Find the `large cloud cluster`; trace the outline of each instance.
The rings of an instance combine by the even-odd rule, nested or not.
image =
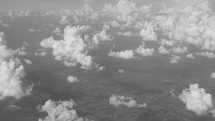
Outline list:
[[[29,95],[32,89],[32,86],[30,86],[26,88],[23,85],[22,79],[24,78],[25,74],[25,70],[19,59],[14,57],[13,52],[13,51],[7,48],[6,42],[4,38],[4,33],[0,33],[0,76],[1,74],[0,81],[0,100],[4,99],[7,97],[13,97],[17,99],[18,99],[26,95]]]
[[[83,69],[90,69],[96,67],[99,65],[93,62],[93,58],[89,55],[88,56],[89,48],[87,41],[86,43],[85,37],[86,36],[82,37],[81,33],[89,29],[89,26],[79,26],[73,27],[67,26],[64,30],[64,36],[63,40],[54,40],[53,37],[48,38],[41,41],[40,45],[45,48],[50,48],[52,49],[52,53],[56,60],[63,61],[66,66],[74,66],[78,64],[76,63],[79,63]]]
[[[213,104],[212,95],[208,93],[205,92],[207,91],[203,88],[199,88],[199,85],[197,84],[191,84],[188,89],[183,90],[181,95],[179,95],[179,99],[183,101],[186,105],[187,110],[193,111],[194,112],[198,115],[205,115],[209,110],[213,108]]]
[[[112,105],[117,106],[117,107],[121,105],[123,105],[129,108],[140,107],[146,107],[146,103],[140,104],[138,104],[135,100],[130,97],[121,96],[116,94],[113,94],[109,99],[109,104]]]
[[[78,116],[76,112],[73,108],[74,108],[75,102],[71,99],[72,100],[64,101],[60,101],[56,102],[52,100],[50,100],[46,101],[44,105],[42,106],[38,106],[38,110],[41,112],[46,112],[48,113],[48,117],[47,115],[44,119],[39,118],[39,120],[37,121],[88,121],[90,120],[79,117]]]

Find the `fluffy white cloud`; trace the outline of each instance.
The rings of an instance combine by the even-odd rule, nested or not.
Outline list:
[[[187,54],[186,57],[191,59],[195,59],[195,56],[191,53],[189,54]]]
[[[141,31],[140,30],[140,34],[143,39],[143,40],[148,41],[156,41],[157,40],[157,36],[154,30],[154,25],[151,23],[145,22],[145,24]]]
[[[57,27],[54,31],[53,29],[53,33],[55,33],[55,34],[60,36],[61,34],[62,36],[62,33],[59,27]]]
[[[199,85],[197,84],[191,84],[188,89],[183,90],[181,95],[179,95],[179,99],[185,103],[186,105],[187,110],[193,111],[194,112],[198,115],[205,115],[207,112],[208,111],[213,108],[213,103],[211,94],[205,92],[207,91],[203,88],[199,88]]]
[[[159,53],[162,54],[170,54],[170,51],[165,48],[164,46],[160,46],[158,49]]]
[[[44,119],[39,118],[39,120],[37,121],[90,121],[87,119],[83,119],[85,118],[78,117],[76,110],[74,108],[75,102],[71,99],[67,101],[60,101],[56,102],[52,100],[50,100],[46,101],[44,105],[43,106],[39,106],[37,107],[40,112],[46,112],[48,113],[48,117],[47,115]]]
[[[214,27],[215,25],[214,23],[215,17],[212,11],[210,4],[211,3],[206,0],[199,0],[196,2],[193,1],[189,3],[196,3],[187,5],[182,9],[177,9],[177,10],[174,8],[166,9],[160,13],[162,13],[162,15],[155,16],[155,20],[158,26],[156,27],[161,31],[163,35],[167,36],[170,40],[180,45],[182,43],[191,44],[203,49],[213,51],[215,50],[215,40],[214,42],[215,36],[215,31]],[[181,3],[186,3],[186,1],[185,1]],[[178,3],[176,6],[179,7]]]
[[[92,41],[93,46],[96,47],[98,46],[100,42],[106,41],[110,41],[111,39],[110,35],[108,35],[106,31],[109,29],[109,25],[104,25],[103,28],[103,30],[93,36]]]
[[[134,58],[134,54],[133,50],[127,50],[118,52],[114,52],[111,50],[108,55],[112,57],[121,58],[122,59],[126,59],[126,60]]]
[[[146,103],[140,104],[139,104],[134,100],[130,97],[121,96],[119,95],[113,94],[109,99],[109,104],[112,105],[117,106],[117,107],[121,105],[123,105],[129,108],[140,107],[146,107],[147,106]]]
[[[145,48],[145,44],[146,43],[142,42],[142,46],[141,44],[135,51],[137,53],[141,55],[142,56],[152,56],[155,50],[152,48]]]
[[[1,74],[0,81],[0,100],[4,99],[7,97],[13,97],[17,99],[18,99],[26,95],[29,95],[32,89],[33,85],[28,87],[27,88],[23,87],[23,84],[22,79],[23,79],[25,75],[25,71],[24,68],[19,59],[14,57],[14,52],[7,48],[6,42],[4,38],[4,33],[0,33],[0,76]]]
[[[70,83],[74,83],[79,82],[78,78],[73,76],[68,76],[67,79]]]
[[[73,27],[67,26],[64,30],[64,36],[63,40],[54,40],[53,37],[48,38],[41,41],[40,45],[45,48],[50,48],[52,49],[52,53],[56,60],[63,61],[66,66],[73,66],[77,65],[77,63],[81,64],[81,68],[86,69],[97,68],[98,66],[99,65],[93,62],[93,58],[89,55],[88,56],[89,48],[88,43],[82,38],[81,33],[89,29],[89,26],[81,26]]]

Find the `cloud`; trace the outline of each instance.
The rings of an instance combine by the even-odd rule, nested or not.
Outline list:
[[[25,76],[25,70],[19,59],[14,57],[14,53],[7,47],[6,42],[4,38],[4,33],[0,33],[0,72],[1,77],[0,78],[0,100],[4,99],[7,97],[13,97],[17,99],[18,99],[24,96],[29,95],[32,89],[33,85],[28,87],[24,87],[23,84],[22,80]]]
[[[164,46],[160,46],[158,49],[159,53],[162,54],[170,54],[170,51],[165,48]]]
[[[212,95],[208,93],[205,92],[207,91],[203,88],[199,88],[199,85],[197,84],[191,84],[188,89],[183,90],[182,92],[183,93],[179,95],[179,99],[186,104],[187,111],[188,110],[195,112],[196,114],[202,116],[200,115],[205,115],[207,112],[208,111],[213,108],[213,106]]]
[[[142,40],[149,41],[156,41],[157,40],[157,36],[154,30],[154,25],[153,27],[152,23],[145,22],[145,24],[141,31],[140,32],[140,36],[144,39]]]
[[[67,78],[68,82],[73,83],[79,82],[78,78],[77,78],[73,76],[68,76]]]
[[[211,78],[214,79],[215,79],[215,73],[211,73]]]
[[[98,66],[99,65],[93,62],[93,56],[92,58],[89,54],[88,56],[89,48],[89,46],[87,42],[82,37],[81,33],[89,29],[91,27],[87,26],[80,26],[72,27],[68,26],[64,29],[64,33],[63,40],[54,40],[54,38],[52,37],[45,39],[41,41],[40,45],[45,48],[50,48],[52,49],[52,53],[55,58],[55,60],[62,61],[67,66],[75,66],[78,64],[80,64],[82,69],[88,69],[97,68]]]
[[[61,16],[60,23],[62,25],[69,24],[68,16]]]
[[[196,55],[202,56],[207,58],[214,59],[215,58],[215,54],[212,52],[207,51],[205,52],[197,52]]]
[[[138,15],[139,14],[144,15],[150,11],[151,10],[151,6],[142,6],[138,8],[134,2],[133,1],[125,0],[119,0],[117,4],[116,5],[106,4],[105,3],[105,8],[103,10],[104,13],[106,13],[114,18],[115,18],[120,21],[135,21],[137,19]]]
[[[108,55],[109,56],[119,58],[128,60],[134,58],[134,54],[133,50],[127,50],[118,52],[114,52],[111,50]]]
[[[191,53],[189,54],[187,54],[186,57],[191,59],[195,59],[195,56]]]
[[[129,108],[140,107],[140,108],[148,106],[145,104],[147,103],[139,104],[134,100],[130,97],[121,96],[119,95],[113,94],[109,99],[109,104],[112,105],[116,106],[117,107],[121,105],[123,105]]]
[[[124,69],[119,69],[118,72],[120,73],[124,73]]]
[[[146,43],[142,42],[142,46],[141,44],[135,51],[137,53],[141,55],[142,56],[152,56],[155,51],[153,48],[145,48],[145,44]]]
[[[102,42],[107,41],[111,41],[111,39],[110,35],[107,34],[107,30],[109,29],[109,25],[104,25],[103,28],[103,30],[98,33],[97,32],[94,36],[93,34],[92,43],[94,47],[96,47]]]
[[[173,47],[172,50],[173,53],[178,54],[184,54],[188,52],[188,48],[186,47]]]
[[[180,59],[181,61],[181,57],[176,55],[172,55],[169,59],[170,59],[170,63],[175,64],[176,62],[177,64]]]
[[[32,61],[27,59],[24,59],[25,63],[30,64],[28,65],[32,64]]]
[[[90,121],[87,119],[83,119],[85,118],[78,117],[76,110],[74,109],[74,105],[76,105],[74,101],[71,99],[67,101],[60,101],[54,102],[56,101],[50,100],[46,101],[44,105],[42,106],[38,105],[40,106],[37,107],[40,112],[46,112],[49,114],[43,119],[39,118],[39,120],[37,121]]]
[[[124,36],[128,37],[133,35],[133,32],[132,34],[129,30],[128,32],[117,32],[117,35]]]

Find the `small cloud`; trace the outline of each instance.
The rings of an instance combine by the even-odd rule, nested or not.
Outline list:
[[[68,82],[73,83],[79,82],[78,78],[73,76],[68,76],[67,79]]]
[[[133,50],[127,50],[118,52],[114,52],[111,50],[108,55],[112,57],[114,57],[123,59],[128,60],[134,58],[134,54]]]
[[[214,79],[215,79],[215,73],[211,73],[211,78]]]
[[[129,108],[134,108],[135,107],[142,108],[147,106],[146,103],[140,104],[139,104],[134,100],[130,97],[121,96],[119,95],[113,94],[109,99],[109,104],[112,105],[116,106],[117,107],[121,105],[123,105]]]

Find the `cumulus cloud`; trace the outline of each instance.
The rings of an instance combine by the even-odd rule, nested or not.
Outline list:
[[[44,49],[38,49],[37,52],[34,53],[34,55],[39,56],[46,56],[48,54],[46,50]]]
[[[57,27],[54,31],[53,29],[53,33],[55,33],[57,35],[62,35],[62,33],[59,27]]]
[[[113,94],[109,99],[109,104],[112,105],[116,106],[117,107],[121,105],[123,105],[129,108],[140,107],[146,107],[147,106],[146,103],[140,104],[138,104],[135,100],[130,97],[121,96],[116,94]]]
[[[196,4],[190,4],[183,7],[185,8],[175,10],[174,8],[168,9],[166,9],[162,11],[162,15],[158,15],[155,17],[156,25],[157,23],[157,28],[161,31],[163,35],[167,36],[170,40],[180,45],[185,43],[188,44],[195,45],[195,46],[205,50],[214,51],[215,49],[215,36],[214,31],[215,33],[214,24],[215,17],[213,14],[210,4],[210,2],[206,0],[199,0],[196,2],[197,0],[187,0],[189,1],[193,1],[189,3],[194,3]],[[183,0],[184,1],[180,3],[187,3],[187,2]],[[175,6],[179,6],[178,4]]]
[[[156,41],[157,40],[157,36],[154,30],[154,27],[152,23],[145,22],[145,24],[141,31],[140,30],[140,34],[143,39],[143,40],[148,41]]]
[[[17,99],[18,99],[26,95],[29,95],[32,89],[33,85],[28,87],[27,88],[23,86],[23,84],[22,80],[25,76],[25,70],[19,59],[14,57],[14,53],[7,47],[6,42],[4,38],[4,33],[0,33],[0,72],[1,77],[0,78],[0,100],[4,99],[7,97],[13,97]]]
[[[164,46],[160,46],[158,49],[159,53],[162,54],[170,54],[170,51],[165,48]]]
[[[78,78],[73,76],[68,76],[67,78],[68,82],[73,83],[79,82]]]
[[[135,56],[134,55],[134,51],[132,50],[127,50],[118,52],[114,52],[111,50],[108,55],[112,57],[114,57],[128,60],[134,58]]]
[[[191,59],[195,59],[195,56],[191,53],[189,54],[187,54],[186,57]]]
[[[40,45],[45,48],[50,48],[52,49],[52,53],[56,60],[61,61],[67,66],[75,66],[78,64],[82,65],[81,66],[81,68],[86,69],[97,68],[98,66],[99,65],[93,62],[93,56],[92,58],[89,54],[88,56],[89,48],[89,46],[87,42],[82,38],[81,33],[85,31],[91,27],[87,26],[80,26],[72,27],[68,26],[64,29],[64,33],[63,40],[54,40],[54,38],[52,37],[45,39],[41,41]]]
[[[109,25],[104,25],[103,28],[103,30],[98,33],[97,32],[94,36],[93,34],[92,43],[94,47],[96,47],[102,42],[106,41],[110,41],[111,39],[110,35],[107,34],[107,30],[109,29]]]
[[[135,51],[137,53],[141,55],[142,56],[152,56],[155,50],[152,48],[145,48],[145,44],[146,43],[142,42],[142,46],[141,44]]]
[[[181,61],[181,57],[177,55],[173,55],[168,59],[170,59],[170,63],[175,64],[176,62],[177,64],[180,59]]]
[[[212,59],[215,58],[215,54],[212,52],[207,51],[205,52],[198,52],[195,54],[201,56]]]
[[[46,101],[44,105],[40,106],[40,105],[37,107],[40,112],[47,112],[48,114],[45,118],[41,119],[40,117],[38,121],[89,121],[88,119],[82,118],[78,116],[76,110],[74,109],[75,103],[71,98],[70,100],[66,101],[60,101],[54,102],[56,101],[50,100]]]
[[[214,79],[215,79],[215,73],[211,73],[211,78]]]
[[[212,95],[208,93],[205,92],[207,91],[203,88],[199,88],[199,85],[197,84],[191,84],[188,89],[183,90],[182,92],[183,93],[179,95],[179,99],[185,103],[186,105],[187,110],[189,110],[195,112],[196,114],[202,116],[200,115],[205,115],[207,112],[208,111],[213,108],[213,106]]]

